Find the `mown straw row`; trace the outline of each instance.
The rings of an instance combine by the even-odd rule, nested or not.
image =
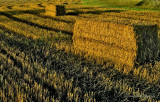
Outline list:
[[[29,14],[22,14],[20,15],[14,15],[14,17],[25,20],[31,22],[32,22],[39,25],[50,28],[56,29],[62,31],[73,32],[73,23],[67,23],[70,21],[67,22],[66,20],[66,22],[60,19],[60,21],[57,17],[57,20],[46,18],[40,17],[35,15]],[[63,18],[65,19],[64,15]]]
[[[20,22],[16,21],[10,19],[5,16],[1,16],[0,19],[1,20],[3,21],[0,21],[0,25],[4,26],[6,28],[11,31],[15,32],[19,34],[21,34],[27,37],[30,37],[34,39],[37,39],[43,36],[47,38],[48,37],[54,36],[52,35],[57,33],[53,31],[51,31],[49,32],[48,30],[39,28],[35,26],[34,27],[25,23]]]
[[[86,53],[90,56],[97,57],[101,57],[106,60],[110,60],[116,64],[126,65],[132,67],[135,65],[135,62],[142,64],[146,62],[152,62],[154,61],[158,54],[158,49],[157,26],[155,25],[129,25],[119,24],[108,22],[93,21],[86,19],[78,19],[75,24],[73,38],[73,42],[74,48],[79,50],[82,52]]]
[[[160,27],[160,18],[156,17],[154,17],[146,15],[140,15],[142,16],[135,15],[131,15],[127,13],[126,14],[124,13],[105,13],[101,15],[94,14],[90,15],[91,14],[80,14],[79,16],[87,18],[92,18],[97,19],[103,21],[107,21],[118,22],[128,24],[138,24],[140,23],[148,25],[149,24],[157,24],[159,29]]]

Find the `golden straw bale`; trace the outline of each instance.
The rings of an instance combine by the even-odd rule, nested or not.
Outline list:
[[[56,16],[56,12],[48,11],[46,11],[46,15],[53,17],[55,17]]]
[[[66,14],[66,9],[64,5],[56,5],[50,4],[46,6],[46,10],[45,10],[47,15],[55,17],[53,16],[62,16]]]
[[[117,63],[120,63],[124,65],[125,64],[129,66],[130,64],[130,66],[134,64],[133,62],[134,56],[132,55],[136,55],[136,52],[132,50],[128,50],[120,48],[116,46],[114,46],[110,44],[104,43],[106,42],[97,41],[93,39],[88,39],[81,37],[76,37],[73,39],[74,43],[74,48],[75,48],[91,56],[96,57],[102,57],[102,58],[107,60],[111,60]]]
[[[111,60],[113,63],[118,64],[124,65],[132,67],[137,63],[142,64],[148,62],[153,62],[158,55],[158,37],[157,25],[130,25],[120,24],[109,22],[104,22],[91,20],[85,19],[81,19],[77,20],[74,26],[74,31],[72,39],[73,39],[73,45],[75,49],[79,50],[79,52],[81,52],[85,53],[90,56],[96,57],[100,57],[106,60]]]

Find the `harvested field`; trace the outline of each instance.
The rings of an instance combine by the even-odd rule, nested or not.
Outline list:
[[[157,48],[156,27],[148,26],[149,25],[159,25],[159,12],[147,11],[139,11],[125,10],[118,8],[106,8],[95,6],[82,5],[81,0],[50,0],[46,1],[42,0],[1,0],[0,3],[0,101],[5,102],[11,101],[12,102],[30,101],[37,102],[41,101],[48,102],[56,101],[57,102],[72,102],[70,101],[79,102],[99,102],[134,101],[156,101],[160,100],[160,69],[159,71],[160,66],[159,57],[154,59],[154,56],[157,56],[157,51],[152,49]],[[138,41],[135,37],[135,34],[143,34],[137,32],[138,33],[133,32],[133,26],[127,26],[131,24],[138,24],[143,26],[136,29],[142,29],[146,33],[141,36],[146,42],[141,50],[145,58],[139,57],[141,63],[141,59],[149,60],[155,60],[155,63],[149,63],[137,66],[138,67],[121,67],[121,65],[114,65],[110,60],[106,63],[97,63],[105,61],[107,57],[116,61],[132,66],[133,64],[134,56],[137,56],[140,47],[137,47]],[[45,10],[48,4],[65,5],[66,9],[66,14],[63,16],[47,16]],[[88,24],[80,26],[85,30],[80,31],[77,25],[74,29],[75,22],[77,24],[76,20],[85,19],[83,18],[98,20],[104,22],[111,22],[107,26],[105,23],[89,22],[90,28]],[[109,26],[112,30],[106,37],[105,33]],[[97,61],[89,55],[94,55],[98,61]],[[91,31],[87,30],[92,27]],[[126,29],[128,32],[123,33]],[[84,26],[88,25],[88,29]],[[127,34],[132,32],[132,35]],[[78,31],[77,35],[74,34]]]

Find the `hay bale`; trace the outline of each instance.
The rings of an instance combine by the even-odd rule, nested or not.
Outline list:
[[[47,5],[45,10],[47,15],[54,17],[55,16],[64,16],[66,13],[66,9],[64,5],[56,5],[50,4],[48,5]]]
[[[56,12],[50,11],[46,11],[46,15],[53,17],[57,16]]]
[[[77,20],[74,26],[74,31],[72,39],[73,39],[73,45],[75,49],[79,50],[79,52],[81,52],[85,53],[90,56],[96,57],[100,57],[106,60],[106,61],[109,60],[116,64],[124,65],[127,66],[132,67],[137,63],[142,64],[148,62],[153,62],[158,55],[158,37],[157,25],[130,25],[120,24],[109,22],[92,21],[90,20],[84,19],[80,19],[78,20]]]

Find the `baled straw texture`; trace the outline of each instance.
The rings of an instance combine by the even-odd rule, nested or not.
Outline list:
[[[158,39],[157,34],[158,36],[157,30],[157,26],[155,25],[131,25],[119,24],[110,22],[106,22],[94,21],[84,19],[80,19],[76,21],[74,28],[73,41],[73,45],[75,49],[79,50],[79,52],[81,52],[85,53],[90,56],[96,57],[100,57],[106,60],[111,61],[116,64],[125,66],[124,65],[132,67],[135,65],[135,62],[140,64],[143,63],[150,61],[154,61],[158,54]]]
[[[56,5],[50,4],[46,6],[46,14],[53,17],[56,16],[64,16],[66,13],[66,9],[64,5]]]

